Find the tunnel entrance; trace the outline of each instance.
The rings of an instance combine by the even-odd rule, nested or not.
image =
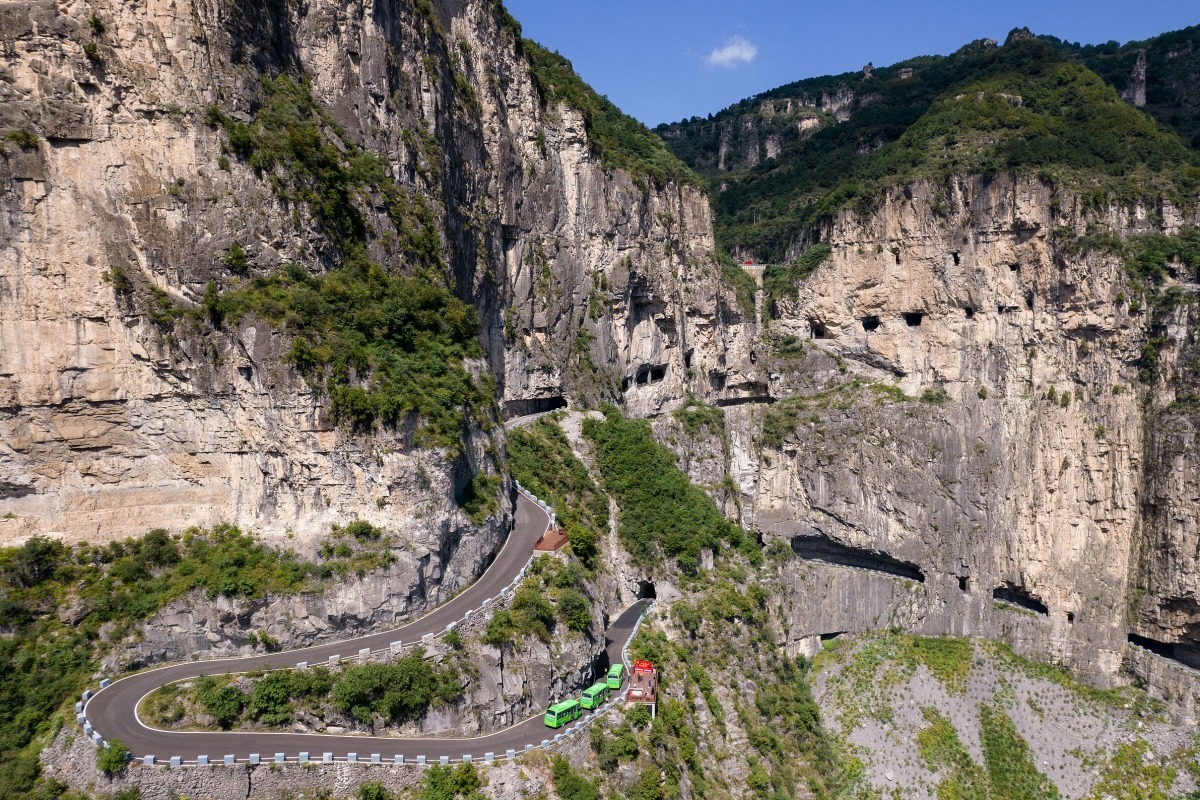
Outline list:
[[[656,599],[656,588],[653,582],[649,581],[642,581],[638,583],[637,599]]]
[[[1041,599],[1030,593],[1021,587],[1006,582],[993,590],[993,599],[1031,611],[1040,615],[1048,615],[1048,608]]]
[[[1129,633],[1129,644],[1135,644],[1142,648],[1149,650],[1155,655],[1165,657],[1190,669],[1200,669],[1200,648],[1192,644],[1181,642],[1163,642],[1133,633]]]
[[[563,396],[540,398],[530,398],[504,401],[504,419],[509,420],[534,414],[544,413],[568,407],[568,402]]]
[[[872,315],[863,317],[861,321],[864,331],[868,332],[872,332],[878,329],[881,324],[881,320],[879,316]]]
[[[792,550],[802,559],[826,563],[833,565],[867,570],[922,583],[926,582],[924,574],[917,565],[894,558],[885,552],[847,546],[825,537],[805,537],[797,536],[792,539]]]
[[[923,321],[924,313],[922,312],[905,312],[902,315],[907,326],[912,327],[920,327]]]
[[[1159,656],[1169,659],[1189,668],[1200,670],[1200,648],[1193,645],[1179,642],[1175,643],[1163,642],[1136,634],[1131,632],[1128,636],[1129,643],[1143,648]]]

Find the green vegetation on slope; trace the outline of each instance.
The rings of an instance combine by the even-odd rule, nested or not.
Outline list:
[[[235,685],[232,676],[200,676],[187,691],[176,685],[160,687],[148,697],[144,710],[151,719],[165,723],[178,722],[185,718],[188,708],[202,710],[217,727],[225,730],[252,723],[275,727],[290,725],[300,709],[324,718],[330,708],[345,713],[363,725],[372,725],[377,718],[395,724],[418,718],[431,706],[449,702],[460,696],[463,676],[455,664],[432,664],[421,647],[410,654],[390,663],[350,664],[334,672],[322,666],[311,670],[283,670],[249,676]],[[246,679],[250,684],[248,692],[242,684]]]
[[[1154,119],[1124,103],[1087,67],[1094,66],[1123,88],[1137,48],[1077,48],[1051,39],[1035,40],[1016,32],[1002,48],[976,41],[947,57],[921,57],[876,70],[868,81],[858,72],[804,80],[747,99],[706,120],[696,119],[658,128],[678,156],[711,179],[718,240],[725,247],[751,252],[765,263],[781,263],[788,251],[816,238],[816,222],[851,203],[865,210],[878,201],[883,189],[917,177],[1019,170],[1041,173],[1084,189],[1095,200],[1164,193],[1186,198],[1197,179],[1195,155],[1183,140],[1155,124]],[[1159,85],[1148,108],[1189,138],[1200,129],[1200,114],[1185,90],[1199,79],[1180,73],[1182,61],[1166,56],[1172,47],[1183,53],[1200,32],[1198,27],[1175,36],[1183,45],[1163,45],[1155,65],[1172,73],[1171,90]],[[841,121],[812,107],[840,95],[847,104]],[[783,147],[775,158],[747,156],[774,135]],[[813,130],[800,130],[797,113],[820,124]],[[728,157],[725,171],[717,169],[716,153],[724,147]],[[1119,49],[1119,63],[1105,60]],[[965,136],[957,136],[958,124],[966,125]]]
[[[599,95],[576,74],[569,60],[529,40],[525,40],[524,48],[529,60],[533,79],[547,107],[563,101],[582,113],[592,151],[608,166],[626,171],[636,178],[648,178],[661,188],[668,183],[699,184],[701,180],[677,158],[660,138],[641,123],[623,113],[605,97]]]
[[[526,579],[516,591],[508,608],[495,611],[480,638],[486,644],[497,646],[511,645],[521,638],[532,637],[548,643],[561,621],[567,631],[585,634],[592,622],[590,602],[580,589],[583,585],[587,574],[578,562],[565,562],[545,555],[535,558],[530,567]]]
[[[445,278],[436,216],[423,196],[397,186],[385,161],[354,143],[313,98],[308,83],[283,76],[262,82],[266,101],[249,124],[234,121],[214,105],[207,121],[226,130],[229,149],[269,182],[276,196],[293,210],[297,227],[304,208],[330,245],[324,256],[333,267],[316,276],[300,265],[289,264],[268,276],[255,276],[223,291],[213,282],[206,292],[202,310],[209,323],[218,328],[251,312],[293,337],[288,359],[313,387],[328,395],[332,417],[365,432],[378,424],[398,428],[411,414],[421,421],[414,444],[457,449],[463,428],[472,415],[487,420],[495,395],[489,378],[472,379],[464,367],[463,360],[482,356],[475,310],[452,294]],[[386,269],[368,259],[366,243],[372,239],[391,250],[404,269]],[[225,262],[235,274],[247,271],[241,246],[226,253]],[[383,208],[391,228],[381,232],[369,223],[366,209]],[[419,142],[430,170],[437,170],[436,144]],[[164,323],[173,323],[177,317],[169,308],[161,314]]]
[[[124,637],[137,623],[195,588],[212,595],[259,597],[266,593],[284,594],[317,589],[351,563],[366,567],[354,553],[347,560],[335,556],[316,563],[301,561],[293,552],[269,549],[230,525],[219,525],[210,531],[192,529],[178,537],[156,529],[142,538],[71,549],[56,541],[35,537],[19,547],[0,549],[0,618],[4,634],[0,641],[0,732],[0,798],[33,798],[39,771],[37,753],[70,715],[62,712],[85,687],[107,645]]]
[[[1050,779],[1039,771],[1029,752],[1028,745],[1018,732],[1010,717],[1001,709],[984,704],[980,708],[980,732],[986,770],[994,797],[1002,797],[1006,800],[1057,800],[1060,796],[1058,789]]]
[[[708,549],[717,552],[724,546],[744,549],[749,553],[758,553],[754,541],[737,526],[727,520],[704,492],[692,484],[686,475],[678,469],[672,456],[654,440],[649,424],[642,420],[626,420],[614,407],[607,407],[604,422],[591,419],[585,420],[584,433],[596,446],[596,461],[606,489],[616,500],[620,510],[618,532],[622,543],[639,564],[652,568],[663,557],[675,559],[687,573],[697,570],[701,550]]]
[[[1076,64],[1037,60],[1021,68],[944,94],[893,144],[886,145],[865,162],[816,209],[818,213],[831,213],[852,200],[877,201],[881,190],[926,178],[940,180],[955,176],[978,174],[991,176],[1001,171],[1027,171],[1103,199],[1133,200],[1151,189],[1173,193],[1177,200],[1185,203],[1200,179],[1200,160],[1177,136],[1160,128],[1155,121],[1127,104],[1095,74]]]
[[[444,289],[420,278],[389,274],[377,265],[359,262],[315,276],[297,265],[288,265],[268,277],[258,277],[213,299],[210,314],[223,321],[250,313],[271,322],[293,338],[287,358],[311,385],[329,394],[332,417],[362,431],[380,424],[397,428],[410,414],[418,417],[421,424],[413,438],[416,445],[459,448],[464,422],[471,415],[486,422],[494,393],[490,377],[473,379],[463,367],[463,359],[481,356],[482,349],[475,335],[477,324],[474,310]]]
[[[543,418],[530,425],[510,431],[507,438],[508,465],[513,477],[536,496],[553,506],[568,537],[572,551],[589,570],[595,567],[598,539],[607,533],[609,521],[608,500],[591,479],[585,466],[574,454],[562,429],[551,418]]]
[[[934,708],[929,706],[921,708],[923,717],[931,726],[918,732],[918,748],[922,761],[929,770],[942,773],[943,777],[937,788],[937,800],[989,800],[987,776],[974,761],[962,743],[952,723]]]

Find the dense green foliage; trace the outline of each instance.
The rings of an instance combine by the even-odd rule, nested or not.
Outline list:
[[[473,764],[460,764],[454,767],[431,766],[426,772],[421,782],[418,800],[481,800],[484,796],[480,791],[484,783]]]
[[[332,691],[332,702],[337,709],[349,713],[362,724],[371,724],[376,715],[393,722],[401,722],[417,718],[432,704],[448,702],[461,694],[461,675],[452,667],[435,668],[425,657],[424,650],[419,648],[411,654],[391,663],[356,665],[348,668],[335,680]]]
[[[333,690],[333,678],[327,668],[318,667],[308,670],[280,670],[271,672],[255,683],[246,705],[250,719],[270,726],[283,726],[291,724],[294,718],[293,702],[309,703],[322,699]]]
[[[597,787],[585,778],[574,771],[569,761],[561,755],[553,754],[551,772],[555,791],[562,800],[600,800],[601,796]]]
[[[522,638],[532,637],[548,643],[558,624],[562,623],[567,630],[579,633],[587,632],[592,623],[591,604],[587,597],[578,589],[584,585],[586,573],[578,562],[565,562],[545,555],[535,558],[530,567],[526,579],[516,591],[508,608],[495,611],[481,636],[483,643],[495,646],[511,644]]]
[[[856,73],[807,79],[744,100],[704,121],[697,118],[658,129],[678,156],[710,178],[719,243],[769,263],[781,263],[788,252],[815,239],[824,218],[849,204],[866,211],[880,201],[883,190],[917,178],[1016,170],[1031,172],[1082,191],[1095,201],[1163,193],[1186,199],[1197,180],[1195,154],[1188,145],[1200,130],[1200,106],[1194,93],[1200,73],[1189,48],[1200,36],[1199,27],[1140,44],[1080,47],[1049,38],[1035,39],[1016,32],[1003,47],[975,42],[946,57],[918,57],[874,72],[869,80]],[[1152,47],[1148,111],[1184,138],[1160,128],[1152,117],[1123,103],[1104,80],[1124,90],[1140,45]],[[848,103],[839,122],[831,114],[811,107],[840,94]],[[783,144],[776,158],[746,156],[773,135]],[[801,131],[796,115],[811,117],[818,127]],[[728,156],[725,170],[716,169],[721,148]]]
[[[1147,40],[1128,42],[1122,46],[1114,41],[1092,45],[1065,42],[1051,36],[1039,36],[1041,40],[1054,47],[1065,58],[1083,64],[1100,75],[1118,90],[1126,91],[1129,87],[1139,51],[1145,50],[1148,68],[1146,74],[1146,112],[1173,130],[1194,148],[1200,146],[1200,26],[1193,26],[1182,30],[1165,33]]]
[[[616,500],[620,509],[618,533],[623,544],[639,564],[652,568],[663,557],[675,559],[686,572],[697,570],[701,550],[708,549],[717,553],[724,545],[756,552],[755,542],[738,527],[725,518],[705,493],[694,485],[676,465],[673,457],[654,440],[649,424],[642,420],[625,420],[615,408],[608,407],[604,423],[590,418],[584,424],[584,434],[596,445],[596,461],[606,489]]]
[[[212,301],[210,314],[223,321],[251,313],[276,325],[294,338],[288,359],[311,385],[328,392],[333,417],[363,431],[380,424],[394,428],[411,415],[416,415],[422,424],[415,437],[416,444],[457,449],[466,414],[473,413],[484,420],[494,398],[490,378],[472,379],[463,366],[463,359],[480,356],[474,310],[444,289],[420,278],[389,274],[380,267],[360,262],[316,276],[294,265],[220,294]]]
[[[250,675],[249,692],[232,682],[232,676],[201,676],[187,689],[178,685],[162,686],[149,696],[143,710],[157,722],[172,723],[185,719],[187,706],[202,710],[218,728],[225,729],[256,723],[273,727],[288,726],[303,709],[322,716],[330,708],[343,712],[364,725],[373,725],[376,719],[397,723],[419,718],[429,707],[450,702],[461,694],[463,676],[456,664],[446,663],[435,664],[427,660],[424,649],[418,648],[410,654],[392,662],[348,665],[335,672],[323,667],[306,670],[280,670]]]
[[[128,748],[118,740],[114,739],[105,743],[104,747],[96,749],[96,764],[98,769],[109,778],[121,773],[125,770],[128,762],[129,754]]]
[[[581,461],[575,456],[563,431],[552,419],[543,418],[530,425],[510,431],[507,440],[508,465],[512,475],[528,490],[553,507],[567,535],[572,551],[589,570],[595,566],[598,540],[608,531],[609,518],[607,498],[595,485]]]
[[[677,158],[659,137],[639,122],[623,113],[605,97],[599,95],[576,74],[569,60],[526,39],[523,46],[529,60],[533,79],[546,106],[551,107],[561,101],[582,113],[588,135],[589,146],[605,165],[628,172],[636,178],[648,178],[661,188],[671,182],[683,184],[699,183],[700,179]]]
[[[266,593],[292,593],[316,588],[339,573],[344,561],[335,557],[312,563],[301,561],[294,553],[268,548],[230,525],[219,525],[208,531],[193,529],[178,537],[157,529],[142,537],[99,546],[83,545],[73,549],[50,539],[34,537],[20,547],[0,549],[0,616],[5,634],[0,641],[0,732],[0,797],[30,798],[38,775],[37,752],[65,717],[58,712],[85,687],[107,642],[119,640],[138,622],[191,590],[200,589],[211,595],[258,597]],[[76,606],[81,616],[76,624],[65,623],[56,612]],[[101,641],[100,630],[107,622],[116,625]]]
[[[1132,200],[1144,191],[1174,182],[1181,197],[1190,194],[1200,176],[1196,154],[1176,136],[1160,128],[1154,120],[1120,100],[1115,91],[1085,67],[1058,61],[1036,59],[1016,70],[956,89],[942,96],[896,141],[873,154],[818,208],[825,214],[853,200],[877,197],[881,189],[913,182],[919,178],[947,179],[953,176],[979,174],[990,176],[1002,171],[1032,171],[1078,190],[1101,189],[1100,197]]]
[[[215,282],[207,288],[202,309],[210,323],[218,327],[251,312],[293,337],[289,360],[313,387],[328,394],[332,416],[366,432],[378,424],[396,428],[412,414],[422,421],[415,444],[456,448],[469,414],[488,419],[494,393],[489,379],[473,380],[463,366],[464,359],[482,356],[475,310],[455,296],[446,282],[435,213],[421,195],[409,192],[393,181],[389,166],[374,153],[356,145],[313,98],[308,83],[282,75],[262,83],[266,101],[249,124],[237,122],[213,106],[207,121],[226,130],[229,148],[272,185],[275,194],[298,214],[304,208],[330,245],[325,256],[333,267],[319,276],[294,263],[221,292]],[[366,242],[373,238],[388,247],[405,270],[385,269],[367,258]],[[235,276],[248,272],[246,252],[235,242],[222,261]],[[391,228],[380,233],[369,223],[366,209],[383,208]]]

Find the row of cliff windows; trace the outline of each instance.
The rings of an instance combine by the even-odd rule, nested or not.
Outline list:
[[[880,317],[876,315],[869,315],[859,319],[865,332],[874,332],[881,326],[882,322]],[[914,312],[903,312],[901,316],[908,327],[920,327],[925,316],[924,312]],[[810,320],[810,330],[811,338],[818,339],[827,338],[828,332],[824,324],[814,320]],[[997,304],[997,312],[1002,314],[1018,311],[1018,306],[1003,304]],[[966,319],[974,319],[976,313],[974,307],[964,307],[963,311]],[[1034,299],[1032,293],[1025,296],[1025,305],[1028,310],[1034,310]]]

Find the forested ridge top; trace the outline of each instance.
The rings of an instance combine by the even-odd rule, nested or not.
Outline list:
[[[1200,110],[1195,89],[1200,71],[1200,30],[1200,25],[1139,42],[1085,46],[1015,29],[1002,46],[990,40],[976,40],[948,56],[921,56],[886,67],[798,81],[748,98],[714,115],[656,128],[679,157],[710,180],[719,242],[739,254],[777,262],[794,256],[818,217],[840,202],[861,197],[864,176],[878,178],[895,167],[897,152],[892,143],[929,136],[938,125],[959,123],[948,115],[947,102],[961,93],[1011,93],[1016,112],[1008,114],[991,159],[958,160],[957,170],[1042,169],[1053,163],[1076,171],[1105,173],[1132,168],[1125,147],[1131,144],[1137,169],[1158,171],[1190,162],[1200,127]],[[1052,95],[1072,108],[1068,116],[1044,103],[1032,109],[1023,99],[1030,92],[1045,101]],[[1065,93],[1043,84],[1049,72],[1055,80],[1077,84]],[[935,142],[950,155],[963,149],[960,141]],[[1157,154],[1145,152],[1142,145],[1150,141]],[[1100,79],[1110,87],[1108,95],[1099,91]],[[980,127],[968,121],[968,129],[978,132]],[[1021,88],[1023,81],[1041,86]],[[1122,117],[1113,130],[1114,115]]]

